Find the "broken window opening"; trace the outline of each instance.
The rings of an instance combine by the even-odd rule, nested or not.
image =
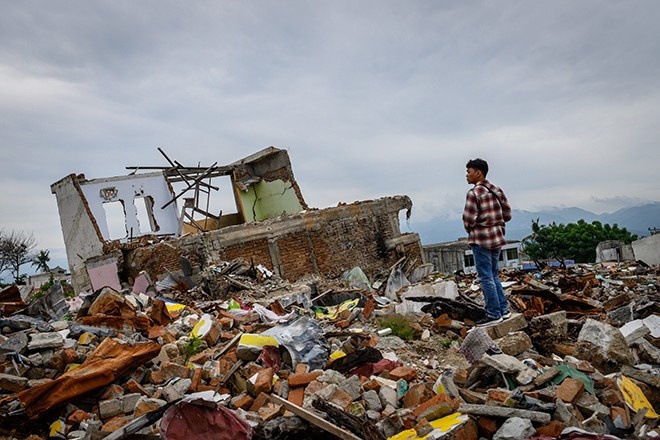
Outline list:
[[[507,260],[515,260],[519,258],[518,249],[516,248],[512,248],[510,249],[506,249],[506,256]]]
[[[126,222],[126,213],[123,199],[118,201],[108,202],[104,202],[103,206],[105,213],[107,229],[108,229],[108,239],[113,240],[122,239],[128,237],[128,232]]]
[[[206,185],[199,185],[184,191],[187,186],[186,182],[171,182],[176,192],[184,192],[181,216],[181,234],[196,233],[219,229],[226,226],[240,224],[239,217],[229,176],[216,176],[213,180],[209,179],[205,180]],[[222,178],[224,183],[218,185],[218,178]],[[217,188],[210,188],[211,184]]]
[[[158,232],[160,228],[155,219],[153,210],[154,206],[154,200],[152,196],[148,196],[144,197],[137,197],[134,199],[134,203],[137,213],[137,219],[139,226],[140,234],[153,233]]]

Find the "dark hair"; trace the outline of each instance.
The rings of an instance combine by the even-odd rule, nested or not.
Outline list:
[[[472,159],[467,162],[466,167],[467,168],[472,168],[481,171],[485,178],[487,174],[489,169],[488,164],[485,160],[478,158],[476,159]]]

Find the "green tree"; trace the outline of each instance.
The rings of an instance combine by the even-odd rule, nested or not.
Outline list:
[[[48,263],[50,260],[49,254],[49,250],[41,250],[37,255],[31,262],[32,266],[36,267],[36,269],[42,272],[48,272],[50,269]]]
[[[575,223],[570,223],[566,225],[553,223],[549,225],[540,225],[538,219],[532,222],[532,234],[524,239],[522,245],[524,253],[540,267],[545,266],[544,261],[557,260],[563,268],[564,260],[571,259],[578,263],[594,263],[596,258],[596,247],[600,242],[608,240],[618,240],[628,244],[637,239],[637,235],[632,234],[624,228],[619,228],[617,224],[611,226],[607,224],[603,225],[598,221],[588,223],[582,219]]]

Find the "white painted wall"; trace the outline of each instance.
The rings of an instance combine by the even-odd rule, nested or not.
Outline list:
[[[88,203],[89,208],[98,225],[101,234],[104,240],[120,239],[122,241],[127,241],[129,237],[137,237],[150,234],[167,235],[174,235],[178,234],[179,216],[176,202],[170,204],[164,209],[160,208],[175,196],[174,195],[162,172],[150,173],[90,180],[80,183],[81,189]],[[136,205],[136,199],[150,197],[153,201],[153,216],[158,226],[157,230],[152,230],[149,222],[143,220],[147,217],[142,215],[143,221],[140,222]],[[107,212],[105,205],[119,202],[123,204],[124,217],[108,218]],[[109,221],[114,225],[120,224],[123,229],[120,235],[112,235],[109,226]],[[112,194],[107,200],[101,193]],[[139,206],[144,207],[143,201]],[[121,214],[122,210],[117,211]]]

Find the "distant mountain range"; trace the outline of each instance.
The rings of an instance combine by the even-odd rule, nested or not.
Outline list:
[[[596,214],[578,207],[550,209],[538,212],[533,212],[521,210],[513,210],[512,219],[507,225],[507,238],[513,240],[519,240],[531,234],[531,221],[539,219],[540,223],[546,225],[553,223],[560,224],[576,223],[578,220],[582,219],[589,223],[597,220],[604,224],[617,225],[640,237],[649,235],[649,228],[660,228],[660,201],[639,206],[624,208],[612,213]],[[410,224],[411,230],[420,234],[422,244],[428,244],[452,241],[465,236],[460,218],[437,218],[422,222],[414,221],[414,212]],[[403,226],[402,233],[408,228]]]

